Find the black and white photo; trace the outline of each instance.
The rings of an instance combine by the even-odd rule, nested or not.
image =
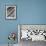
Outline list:
[[[16,19],[16,6],[14,5],[6,5],[6,19]]]

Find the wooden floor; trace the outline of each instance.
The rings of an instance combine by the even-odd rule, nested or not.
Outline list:
[[[25,40],[21,40],[20,45],[21,46],[46,46],[46,42],[42,41],[36,41],[32,42],[31,40],[25,41],[27,40],[23,41]]]
[[[19,44],[12,45],[15,46],[46,46],[46,42],[38,41],[32,42],[31,40],[25,41],[26,40],[21,40]],[[8,46],[8,44],[0,44],[0,46]],[[11,45],[10,44],[10,46],[11,46]]]

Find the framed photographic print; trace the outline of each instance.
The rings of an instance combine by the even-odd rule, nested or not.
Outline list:
[[[22,44],[22,40],[24,44],[24,40],[28,41],[26,40],[30,41],[28,40],[35,41],[46,41],[46,25],[44,24],[19,24],[18,27],[18,42],[21,42]]]
[[[16,19],[16,5],[6,5],[6,19]]]

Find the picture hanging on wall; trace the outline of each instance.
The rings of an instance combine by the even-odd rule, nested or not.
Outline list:
[[[16,5],[6,5],[6,19],[16,19]]]

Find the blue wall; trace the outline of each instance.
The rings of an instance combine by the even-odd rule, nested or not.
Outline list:
[[[7,38],[9,33],[12,32],[16,32],[17,33],[18,32],[17,27],[18,24],[46,24],[46,0],[0,0],[0,45],[1,43],[5,44],[6,43],[7,44],[8,43],[8,39]],[[15,20],[5,20],[5,6],[7,3],[8,5],[11,4],[16,4],[17,8],[17,19]],[[16,41],[17,43],[17,40]]]

